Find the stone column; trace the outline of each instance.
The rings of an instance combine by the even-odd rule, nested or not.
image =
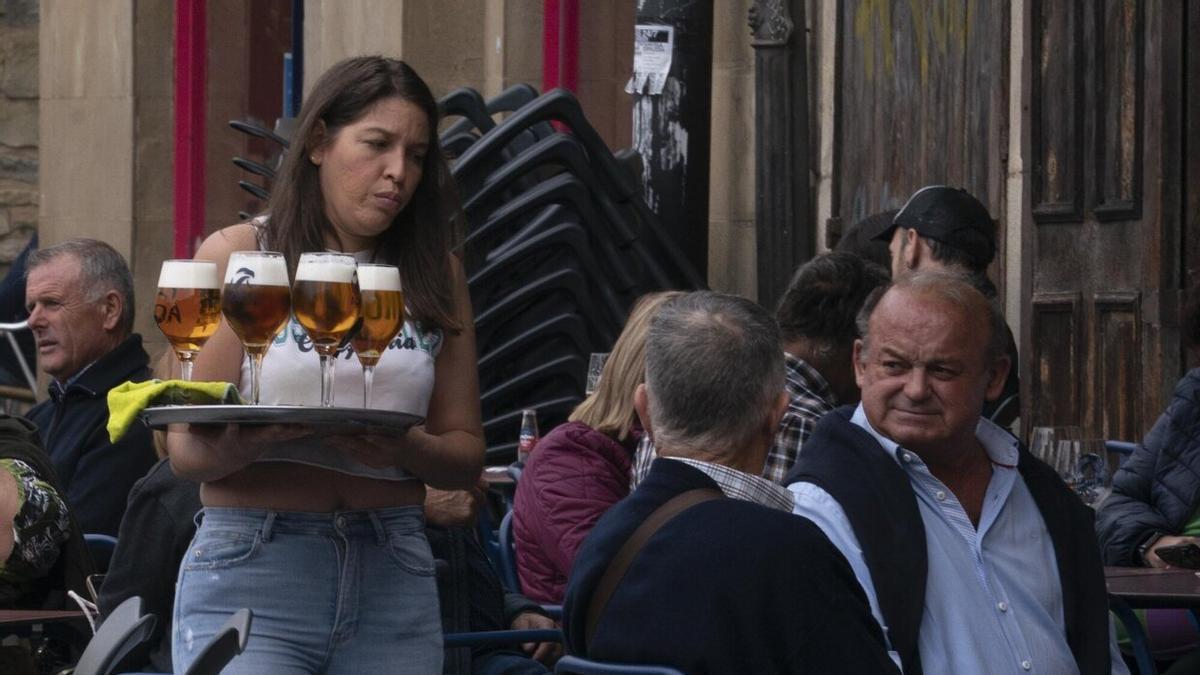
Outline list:
[[[749,15],[756,55],[756,192],[757,272],[758,302],[772,308],[785,289],[794,269],[813,255],[815,241],[810,201],[808,98],[804,0],[757,0]]]
[[[41,245],[51,245],[73,237],[90,237],[106,241],[127,257],[133,272],[138,300],[136,329],[152,342],[163,344],[150,312],[159,264],[171,251],[171,69],[172,3],[125,0],[43,0],[41,4],[39,81],[40,103],[38,111],[41,197],[38,227]]]

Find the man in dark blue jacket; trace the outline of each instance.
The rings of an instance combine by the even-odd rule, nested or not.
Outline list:
[[[106,429],[108,417],[107,392],[125,381],[144,381],[152,377],[140,336],[132,332],[135,308],[132,277],[123,256],[106,243],[89,239],[75,239],[31,253],[27,262],[26,306],[30,313],[29,324],[36,342],[40,368],[51,377],[50,399],[35,406],[26,417],[35,423],[64,489],[69,507],[85,532],[116,535],[131,486],[156,462],[151,433],[145,425],[135,425],[118,443],[110,443]]]
[[[668,665],[689,673],[898,673],[887,653],[881,631],[847,562],[811,521],[791,515],[791,493],[760,475],[786,402],[780,329],[764,310],[746,299],[700,291],[668,301],[652,321],[646,342],[646,375],[635,396],[635,408],[658,450],[658,458],[636,491],[604,514],[578,552],[568,584],[563,623],[569,651],[600,661]],[[634,556],[624,556],[625,547],[644,541]]]

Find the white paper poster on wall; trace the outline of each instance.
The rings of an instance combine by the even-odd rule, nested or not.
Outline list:
[[[626,93],[658,95],[663,91],[671,66],[673,50],[674,27],[665,25],[635,25],[634,72],[626,86]]]

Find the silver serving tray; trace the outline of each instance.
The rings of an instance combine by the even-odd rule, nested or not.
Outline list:
[[[172,405],[147,407],[139,415],[150,427],[159,428],[178,423],[205,424],[295,424],[375,427],[403,431],[424,421],[423,417],[414,414],[384,410],[336,407],[321,407],[290,405]]]

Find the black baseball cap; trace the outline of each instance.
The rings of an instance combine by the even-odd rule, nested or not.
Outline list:
[[[938,241],[946,245],[964,252],[981,267],[986,267],[993,260],[995,253],[996,226],[985,206],[965,190],[946,186],[926,186],[914,192],[889,225],[872,238],[890,242],[896,227],[913,228],[920,236]]]

